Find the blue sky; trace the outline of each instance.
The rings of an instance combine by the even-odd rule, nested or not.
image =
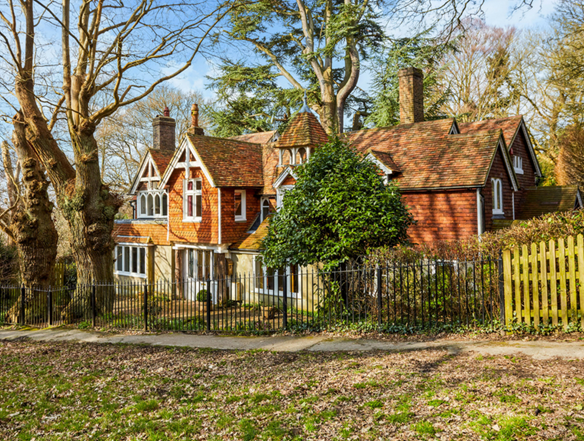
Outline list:
[[[550,14],[552,14],[558,0],[535,0],[533,8],[526,10],[517,11],[513,14],[513,8],[518,0],[486,0],[483,6],[484,16],[486,23],[490,25],[501,26],[514,26],[520,29],[541,28],[545,28]],[[213,72],[213,66],[202,57],[198,57],[195,61],[192,67],[185,72],[181,76],[170,81],[170,85],[185,90],[196,90],[200,92],[207,98],[213,99],[213,91],[205,88],[208,82],[205,77]],[[360,82],[360,87],[366,88],[366,84],[368,81],[368,76],[365,72]]]

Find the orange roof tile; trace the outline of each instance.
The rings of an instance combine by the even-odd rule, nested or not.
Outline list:
[[[394,173],[400,172],[399,167],[396,165],[391,156],[390,153],[376,150],[372,149],[368,149],[367,152],[374,156],[374,157]]]
[[[490,119],[467,123],[459,123],[459,128],[461,133],[468,133],[481,131],[501,129],[507,146],[510,147],[511,143],[513,140],[522,120],[522,115],[495,119]]]
[[[328,136],[320,123],[313,113],[309,111],[307,112],[299,112],[293,117],[288,126],[275,145],[280,148],[308,146],[313,147],[328,142]]]
[[[239,135],[239,136],[230,137],[230,139],[247,142],[252,143],[261,144],[265,144],[269,142],[274,136],[276,132],[275,130],[271,131],[261,132]]]
[[[436,188],[468,187],[481,186],[485,184],[492,160],[495,154],[501,132],[499,130],[457,135],[448,135],[454,119],[429,121],[386,128],[364,130],[347,134],[348,141],[363,153],[372,148],[377,152],[384,152],[390,154],[393,161],[402,173],[396,180],[402,190]]]
[[[175,152],[174,150],[162,150],[150,148],[149,151],[151,157],[158,170],[159,176],[162,177],[172,158]]]
[[[263,239],[267,236],[268,232],[269,220],[271,218],[268,217],[260,224],[256,231],[252,233],[248,233],[243,236],[240,241],[236,242],[230,246],[230,249],[247,250],[257,250],[261,249]]]
[[[219,138],[189,134],[188,136],[192,144],[212,178],[214,185],[218,187],[264,187],[262,168],[262,145],[224,138]]]

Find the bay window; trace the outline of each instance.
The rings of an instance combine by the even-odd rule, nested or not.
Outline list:
[[[168,196],[165,190],[149,190],[139,192],[137,200],[138,207],[137,208],[138,218],[153,218],[168,217]]]
[[[142,277],[142,278],[146,277],[146,247],[142,246],[118,245],[117,244],[115,254],[116,255],[115,270],[116,274],[129,276]]]

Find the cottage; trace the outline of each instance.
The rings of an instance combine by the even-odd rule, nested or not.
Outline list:
[[[294,167],[309,160],[314,150],[328,139],[317,118],[305,104],[281,135],[274,131],[244,135],[227,139],[206,136],[198,124],[198,107],[193,105],[191,129],[176,147],[174,122],[167,112],[153,120],[153,145],[144,158],[130,190],[134,200],[134,219],[117,221],[114,233],[116,244],[115,274],[121,280],[183,280],[182,295],[193,299],[209,277],[215,280],[212,290],[214,301],[226,296],[235,299],[253,278],[253,292],[259,295],[278,296],[285,288],[291,297],[308,299],[309,283],[303,283],[302,269],[294,266],[272,270],[263,265],[259,251],[267,230],[270,213],[278,209],[286,192],[295,185]],[[378,165],[386,180],[397,182],[417,223],[409,232],[412,242],[462,239],[508,225],[512,220],[529,218],[548,211],[570,210],[583,206],[578,187],[536,188],[537,181],[542,175],[524,119],[520,116],[460,124],[453,118],[424,122],[421,71],[411,68],[402,70],[399,75],[401,124],[394,127],[367,129],[345,134],[345,139]]]

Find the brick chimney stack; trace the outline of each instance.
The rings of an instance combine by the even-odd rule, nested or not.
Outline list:
[[[399,87],[400,117],[400,124],[409,124],[424,121],[423,86],[423,72],[417,68],[410,67],[398,71]]]
[[[176,123],[175,119],[170,117],[169,109],[165,106],[164,112],[164,116],[157,115],[153,120],[152,124],[153,128],[153,148],[163,150],[175,150],[175,133]]]
[[[204,131],[203,128],[199,127],[199,111],[198,104],[194,103],[191,108],[191,126],[189,130],[190,133],[196,135],[204,135]]]

